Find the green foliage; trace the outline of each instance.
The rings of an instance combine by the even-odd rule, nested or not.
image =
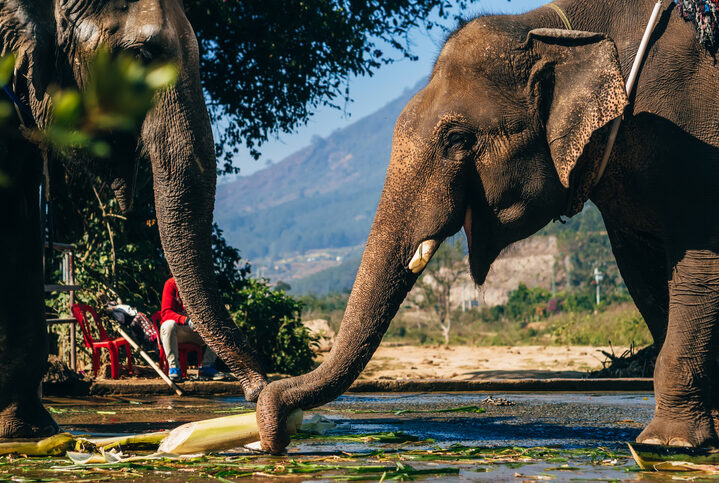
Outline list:
[[[449,345],[452,322],[451,311],[451,289],[460,277],[462,272],[457,268],[464,258],[465,250],[462,238],[458,236],[453,239],[446,240],[437,250],[417,283],[422,295],[419,301],[420,306],[431,310],[438,321],[444,336],[444,343]]]
[[[606,346],[610,344],[617,346],[644,346],[652,343],[652,338],[642,318],[632,303],[622,303],[606,307],[596,313],[592,311],[574,312],[560,312],[546,318],[527,323],[526,319],[515,320],[503,317],[496,319],[490,315],[491,310],[486,308],[476,309],[466,311],[456,310],[452,313],[454,327],[451,344],[484,346],[499,345],[513,346],[520,345],[547,345],[551,346],[572,345]],[[403,310],[397,315],[384,339],[389,342],[400,342],[408,344],[438,344],[444,342],[443,332],[429,319],[418,319],[415,315]]]
[[[14,69],[16,57],[13,53],[0,57],[0,86],[6,86],[9,82],[12,76]],[[12,104],[5,99],[3,94],[3,98],[0,102],[0,124],[5,122],[12,114],[13,109]],[[7,177],[0,172],[0,187],[5,186],[10,181],[5,178]]]
[[[627,346],[634,345],[643,346],[652,344],[653,340],[643,319],[635,309],[622,311],[607,311],[605,316],[586,313],[571,313],[554,318],[547,324],[546,333],[551,334],[552,343],[562,345],[592,345],[597,346],[610,344]]]
[[[88,80],[82,93],[74,89],[56,91],[52,94],[53,116],[52,121],[45,131],[46,140],[58,150],[67,154],[72,149],[87,149],[96,157],[106,158],[110,155],[111,147],[106,137],[117,131],[133,132],[137,130],[152,106],[156,92],[174,84],[177,78],[177,67],[171,64],[159,64],[147,67],[129,54],[111,55],[108,50],[100,49],[88,63]]]
[[[53,213],[54,235],[56,240],[75,245],[75,281],[85,289],[77,295],[79,300],[98,308],[108,300],[117,298],[149,314],[160,309],[161,291],[165,281],[170,275],[162,252],[152,200],[153,196],[151,183],[139,186],[136,195],[138,203],[132,214],[125,216],[121,214],[111,190],[99,178],[89,177],[83,172],[65,172],[64,167],[55,165],[51,174],[53,181],[53,193],[55,201]],[[48,299],[48,305],[57,313],[66,313],[66,295],[61,294]],[[60,279],[61,266],[57,254],[49,259],[50,274],[48,282]],[[149,175],[149,167],[141,166],[141,174]]]
[[[592,296],[585,293],[571,293],[564,298],[564,304],[567,311],[572,312],[576,312],[589,311],[593,310],[594,306],[594,300]]]
[[[348,84],[351,77],[370,75],[383,65],[400,58],[416,59],[411,50],[408,34],[414,27],[442,28],[441,22],[429,20],[435,11],[439,19],[448,19],[450,5],[464,9],[469,2],[465,0],[377,0],[359,1],[331,0],[323,1],[291,0],[260,2],[213,0],[185,0],[185,10],[199,40],[203,86],[212,100],[210,108],[213,119],[226,122],[227,128],[218,143],[218,152],[226,151],[224,171],[232,172],[232,155],[243,142],[257,158],[259,146],[276,132],[289,132],[307,122],[313,110],[320,106],[340,107],[349,100]]]
[[[295,375],[301,374],[311,369],[314,363],[313,347],[317,344],[301,321],[302,303],[289,296],[281,289],[273,290],[267,281],[248,278],[251,268],[249,264],[240,262],[241,258],[238,250],[230,246],[223,237],[222,231],[214,224],[213,231],[213,256],[220,294],[228,305],[237,326],[243,331],[250,344],[256,351],[263,365],[267,370]]]
[[[317,343],[300,321],[302,304],[281,291],[273,291],[265,281],[246,279],[242,290],[232,299],[233,319],[246,336],[251,346],[255,348],[263,365],[267,370],[297,375],[308,371],[312,368],[314,355],[312,348]]]
[[[108,300],[121,300],[149,314],[160,309],[160,291],[170,274],[161,247],[154,208],[151,166],[145,163],[139,164],[135,207],[131,215],[122,215],[111,189],[102,178],[91,176],[70,162],[70,170],[56,162],[50,166],[54,207],[54,239],[75,245],[75,282],[83,287],[76,299],[100,309]],[[110,155],[111,144],[107,141],[120,131],[136,132],[151,107],[154,93],[175,81],[176,68],[165,65],[147,68],[128,56],[111,56],[101,50],[89,66],[90,78],[86,91],[58,91],[53,95],[54,119],[45,134],[37,133],[35,141],[51,143],[57,152],[70,156],[75,149],[87,150],[95,157]],[[266,367],[275,371],[297,374],[310,369],[313,363],[312,340],[299,319],[300,304],[281,292],[272,292],[266,282],[248,279],[250,266],[241,262],[239,251],[226,242],[220,229],[215,224],[212,236],[213,257],[220,293],[232,310],[241,317],[237,322],[248,334]],[[67,315],[68,294],[57,294],[47,299],[49,312]],[[61,276],[61,260],[56,252],[47,258],[49,281],[58,281]]]
[[[551,297],[551,293],[539,287],[529,289],[525,284],[520,283],[517,289],[510,294],[509,299],[502,312],[508,317],[515,320],[522,319],[534,319],[545,315],[547,303]]]

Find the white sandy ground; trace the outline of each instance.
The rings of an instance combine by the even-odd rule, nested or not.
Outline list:
[[[426,379],[437,378],[463,380],[498,378],[502,379],[584,377],[588,371],[602,368],[602,362],[607,359],[600,351],[613,352],[610,347],[571,346],[567,347],[547,346],[496,346],[484,347],[454,346],[450,347],[395,345],[381,345],[360,377],[360,380],[395,379]],[[619,355],[627,348],[614,346],[614,354]]]

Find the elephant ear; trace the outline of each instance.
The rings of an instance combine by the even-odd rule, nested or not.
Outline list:
[[[15,74],[12,83],[12,88],[18,96],[26,97],[40,127],[44,126],[44,119],[38,118],[46,101],[48,85],[52,82],[56,67],[55,52],[55,27],[50,0],[19,0],[12,2],[0,2],[0,32],[2,55],[12,53],[16,55]]]
[[[614,119],[622,115],[628,102],[615,43],[604,35],[597,33],[542,28],[530,31],[526,43],[536,59],[530,77],[529,88],[545,124],[550,151],[561,183],[565,188],[569,188],[571,175],[593,133]]]

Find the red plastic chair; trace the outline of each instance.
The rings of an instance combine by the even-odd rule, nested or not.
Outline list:
[[[129,344],[124,338],[110,339],[102,324],[98,315],[92,307],[84,304],[74,304],[71,308],[73,315],[80,326],[86,347],[92,351],[92,357],[93,371],[96,376],[100,368],[100,357],[101,349],[105,348],[110,352],[111,371],[111,379],[118,379],[120,374],[119,367],[119,348],[124,346],[126,354],[127,363],[126,367],[129,374],[133,372],[131,349]],[[98,330],[99,339],[97,342],[93,339],[88,320],[87,314],[90,314]]]
[[[182,378],[187,378],[188,358],[188,354],[195,352],[199,366],[201,365],[203,354],[203,349],[202,347],[192,343],[178,343],[179,355],[179,361]],[[160,359],[160,367],[164,370],[166,374],[169,372],[169,364],[167,363],[166,354],[160,337],[160,333],[159,329],[162,323],[161,316],[161,312],[157,310],[151,317],[157,336],[158,348]]]

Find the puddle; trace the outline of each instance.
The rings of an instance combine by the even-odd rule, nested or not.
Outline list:
[[[190,462],[149,462],[114,468],[67,469],[69,461],[65,459],[0,459],[0,478],[85,480],[103,477],[115,480],[142,478],[181,481],[188,479],[233,481],[245,477],[265,478],[271,475],[300,480],[315,479],[332,481],[338,477],[379,480],[386,471],[386,478],[516,481],[541,479],[568,480],[610,480],[633,481],[659,478],[659,474],[638,472],[626,449],[625,441],[633,441],[652,416],[655,400],[650,393],[492,393],[515,403],[510,406],[492,406],[482,402],[490,393],[424,393],[420,394],[349,394],[315,411],[343,426],[328,433],[329,437],[293,441],[285,458],[243,453],[227,453]],[[79,434],[97,434],[110,435],[170,429],[184,422],[222,416],[254,409],[254,405],[236,397],[163,397],[152,398],[95,398],[81,399],[47,398],[46,403],[63,429]],[[415,436],[421,441],[401,444],[372,441],[335,441],[330,437],[399,431]],[[440,412],[450,409],[474,406],[484,408],[485,412]]]

